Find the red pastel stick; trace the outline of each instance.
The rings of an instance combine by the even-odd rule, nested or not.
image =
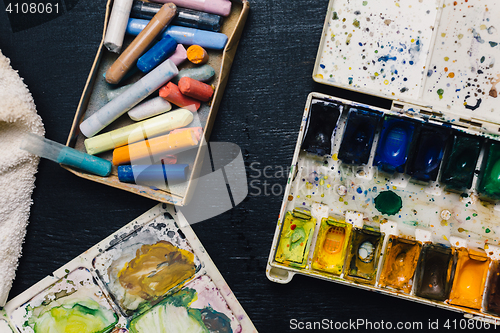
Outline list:
[[[182,94],[178,86],[171,82],[168,83],[168,84],[162,87],[159,91],[159,95],[163,98],[167,100],[167,101],[180,107],[185,108],[191,111],[191,112],[195,112],[199,109],[201,105],[200,101],[198,101]]]
[[[213,94],[213,89],[210,85],[188,77],[183,77],[178,81],[178,86],[182,94],[200,100],[204,102],[208,102],[211,98]]]

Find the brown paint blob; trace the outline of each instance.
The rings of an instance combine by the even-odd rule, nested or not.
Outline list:
[[[122,286],[128,293],[139,296],[144,299],[150,299],[164,295],[166,292],[195,274],[194,254],[186,250],[177,247],[166,241],[161,241],[152,245],[143,245],[136,253],[136,257],[129,262],[122,268],[118,274],[118,278]]]

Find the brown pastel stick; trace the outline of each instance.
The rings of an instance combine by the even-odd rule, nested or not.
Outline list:
[[[168,84],[162,87],[159,91],[159,95],[171,103],[191,111],[191,112],[195,112],[199,109],[201,105],[200,101],[191,98],[182,94],[178,86],[171,82],[168,83]]]
[[[182,77],[179,81],[178,86],[182,94],[196,99],[201,101],[206,102],[210,100],[213,94],[213,89],[210,85],[188,77]]]
[[[106,81],[111,84],[118,84],[127,72],[135,63],[148,47],[156,38],[159,33],[165,28],[175,16],[177,12],[177,8],[175,4],[171,3],[166,3],[150,21],[148,24],[139,34],[106,72]]]
[[[195,64],[202,65],[200,64],[205,64],[209,61],[209,56],[206,50],[200,46],[198,45],[192,45],[186,50],[187,54],[188,60]]]

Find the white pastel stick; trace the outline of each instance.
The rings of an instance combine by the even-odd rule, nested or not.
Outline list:
[[[176,66],[171,60],[168,59],[161,64],[138,81],[133,86],[98,110],[80,124],[80,132],[87,137],[92,137],[126,112],[132,108],[166,83],[178,74],[178,70]]]
[[[108,101],[108,102],[112,100],[117,97],[130,88],[133,84],[134,83],[127,85],[114,89],[110,90],[106,93]]]
[[[128,114],[131,119],[135,121],[140,121],[166,112],[171,110],[171,104],[167,101],[161,97],[157,97],[137,105],[135,107],[128,111]]]
[[[115,53],[119,53],[122,47],[128,21],[133,3],[133,0],[114,0],[112,10],[108,24],[108,26],[105,37],[104,44],[108,50]]]

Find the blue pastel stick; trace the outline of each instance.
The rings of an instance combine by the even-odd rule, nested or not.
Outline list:
[[[176,40],[177,43],[187,45],[198,45],[210,49],[215,49],[220,50],[224,48],[227,42],[228,38],[225,34],[178,26],[170,25],[162,34],[162,36],[169,35]],[[126,32],[131,35],[136,36],[144,29],[149,22],[148,20],[130,18],[128,23]]]
[[[177,42],[169,35],[165,35],[161,40],[156,43],[153,47],[138,59],[137,64],[137,68],[144,73],[148,72],[170,56],[175,52],[177,46]]]
[[[109,176],[112,169],[112,164],[110,161],[94,156],[87,154],[34,134],[28,133],[24,138],[22,142],[20,148],[38,156],[54,161],[58,163],[74,167],[87,172],[101,176]]]
[[[143,182],[160,181],[165,181],[169,183],[177,182],[181,182],[186,180],[189,168],[189,164],[175,164],[171,165],[124,165],[118,167],[118,177],[120,182],[135,183],[139,184]]]

